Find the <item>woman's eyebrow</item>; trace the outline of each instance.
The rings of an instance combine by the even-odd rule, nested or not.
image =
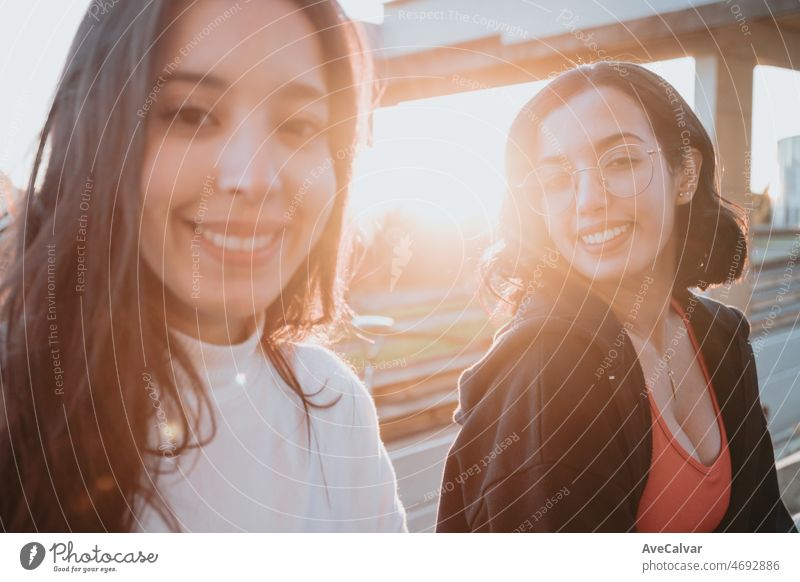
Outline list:
[[[227,87],[228,83],[220,77],[204,73],[198,73],[187,71],[180,71],[164,77],[164,82],[183,82],[192,84],[196,86],[202,86],[220,89]]]
[[[304,103],[312,103],[317,102],[321,105],[327,104],[326,100],[327,92],[324,88],[320,88],[316,84],[303,81],[293,81],[281,87],[275,92],[275,96],[290,101]],[[169,82],[178,82],[190,84],[196,87],[212,88],[220,90],[226,89],[230,84],[223,78],[211,74],[187,71],[180,71],[164,77],[161,82],[165,84]]]
[[[301,81],[294,81],[280,88],[276,93],[280,97],[287,100],[301,102],[320,102],[325,103],[325,98],[328,92],[314,84]]]
[[[635,141],[643,144],[646,141],[636,134],[631,132],[620,132],[605,137],[595,142],[595,148],[601,151],[605,148],[616,144],[619,142],[624,142]]]

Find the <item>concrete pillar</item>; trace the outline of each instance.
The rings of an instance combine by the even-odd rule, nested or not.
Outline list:
[[[715,140],[717,92],[717,79],[718,57],[714,55],[702,55],[695,58],[696,75],[695,80],[695,111],[706,129]]]
[[[749,213],[754,210],[750,190],[750,176],[753,94],[753,70],[756,64],[755,57],[748,44],[737,48],[735,36],[730,43],[720,43],[720,53],[699,55],[696,59],[696,83],[695,104],[699,117],[712,136],[718,151],[722,169],[722,196],[743,206]],[[753,292],[753,277],[748,277],[735,285],[715,290],[711,295],[726,303],[735,305],[746,312]]]
[[[722,190],[725,197],[742,205],[746,205],[750,189],[750,158],[753,97],[753,72],[756,62],[752,52],[734,50],[721,55],[702,55],[696,58],[697,72],[695,101],[697,111],[702,121],[711,134],[718,149],[722,163]]]

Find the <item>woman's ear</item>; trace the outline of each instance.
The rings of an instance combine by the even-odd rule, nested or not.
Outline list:
[[[697,148],[692,148],[687,152],[682,153],[682,161],[677,202],[678,205],[688,204],[695,195],[698,185],[703,160],[701,152]]]

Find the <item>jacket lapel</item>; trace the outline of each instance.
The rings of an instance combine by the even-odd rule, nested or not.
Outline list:
[[[741,508],[747,505],[746,492],[740,485],[743,480],[744,452],[742,445],[748,439],[743,390],[738,388],[745,379],[745,371],[741,361],[741,340],[734,327],[729,324],[730,315],[725,306],[708,301],[690,292],[676,295],[689,319],[699,344],[723,418],[731,460],[732,487],[729,508],[716,531],[744,531],[740,524],[748,518],[741,513]]]

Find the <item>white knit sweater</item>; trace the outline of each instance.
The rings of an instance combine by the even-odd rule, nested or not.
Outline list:
[[[206,384],[217,420],[217,435],[210,444],[171,460],[167,457],[159,458],[162,468],[176,466],[179,472],[159,477],[157,489],[175,513],[184,531],[197,532],[380,532],[406,532],[405,511],[398,497],[394,471],[379,436],[376,410],[371,397],[354,373],[329,350],[312,344],[295,344],[294,372],[306,392],[314,402],[324,404],[340,398],[331,408],[311,408],[308,418],[298,397],[281,379],[260,350],[258,332],[241,345],[223,346],[208,344],[178,333],[175,337],[186,347]],[[168,531],[167,525],[151,507],[138,504],[139,531],[154,532]],[[203,413],[199,437],[211,434],[211,419]],[[188,411],[196,410],[196,399],[187,393],[183,403]],[[164,433],[153,432],[166,452]],[[160,417],[174,425],[177,421],[164,412]],[[307,420],[311,421],[311,439],[309,443]]]

